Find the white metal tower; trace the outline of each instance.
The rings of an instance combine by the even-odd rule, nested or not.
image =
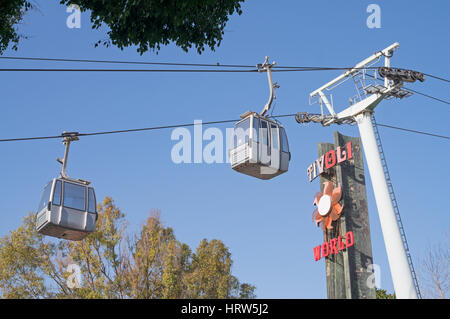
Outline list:
[[[321,108],[321,114],[313,115],[306,113],[298,113],[297,122],[318,122],[325,126],[335,123],[340,124],[357,124],[359,129],[361,139],[371,179],[386,249],[396,297],[400,299],[416,299],[420,297],[420,293],[405,236],[398,209],[390,180],[385,160],[382,152],[381,143],[372,116],[375,108],[384,98],[388,99],[393,97],[402,98],[410,95],[411,93],[402,89],[404,81],[412,82],[419,78],[423,82],[423,75],[413,71],[398,69],[391,72],[392,77],[384,76],[384,85],[366,85],[367,70],[384,56],[385,70],[390,71],[390,60],[394,51],[400,46],[397,42],[382,50],[372,55],[359,63],[351,69],[322,86],[310,94],[310,99],[318,98]],[[352,76],[358,94],[350,100],[351,105],[343,111],[336,113],[334,109],[332,96],[328,98],[325,90],[330,90],[349,79]],[[330,114],[324,114],[324,105]],[[376,71],[373,76],[376,82]]]

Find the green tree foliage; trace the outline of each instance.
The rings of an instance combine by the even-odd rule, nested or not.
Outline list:
[[[389,294],[386,290],[382,289],[380,289],[376,288],[376,299],[396,299],[395,293],[393,294]]]
[[[107,46],[113,44],[121,49],[133,45],[138,46],[138,52],[143,53],[149,50],[158,51],[162,45],[167,45],[172,42],[186,51],[194,46],[199,54],[205,50],[205,45],[213,49],[221,43],[225,27],[230,15],[236,12],[240,15],[242,13],[240,4],[243,0],[154,0],[111,0],[107,1],[101,0],[61,0],[61,4],[69,5],[74,4],[79,5],[82,11],[90,10],[92,26],[95,30],[105,25],[109,28],[107,40],[97,42],[97,46],[100,42]]]
[[[97,41],[96,46],[102,43],[107,46],[114,45],[121,49],[130,46],[137,46],[137,51],[141,54],[150,50],[158,52],[162,46],[172,43],[186,51],[194,47],[200,54],[207,46],[212,50],[219,46],[223,38],[224,30],[230,16],[235,13],[242,14],[241,3],[246,0],[111,0],[60,0],[60,4],[68,6],[77,4],[82,12],[89,11],[93,29],[98,29],[103,26],[107,27],[108,39]],[[15,50],[20,39],[14,26],[22,20],[24,13],[32,6],[28,0],[0,0],[0,54],[12,43]]]
[[[223,243],[217,240],[208,241],[205,239],[201,241],[192,259],[191,271],[188,278],[188,290],[192,296],[199,296],[205,298],[230,298],[230,292],[235,289],[234,285],[236,284],[230,272],[232,262],[230,257],[230,253]]]
[[[22,20],[24,13],[30,9],[31,5],[29,1],[23,0],[0,0],[0,55],[11,43],[13,49],[17,50],[18,43],[21,36],[17,33],[16,26]]]
[[[75,242],[60,240],[50,240],[35,232],[35,214],[29,214],[18,229],[0,239],[0,297],[5,298],[175,298],[255,298],[254,286],[241,282],[231,274],[232,259],[228,248],[219,240],[202,240],[194,253],[189,246],[177,240],[172,229],[161,224],[158,212],[153,212],[140,229],[139,233],[132,236],[127,236],[125,215],[115,205],[112,199],[107,197],[98,207],[99,215],[96,231],[81,241]],[[81,278],[76,287],[73,274],[68,272],[69,266],[74,264],[79,266]]]

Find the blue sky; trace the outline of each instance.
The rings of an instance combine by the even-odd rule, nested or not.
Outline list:
[[[173,164],[170,151],[176,142],[170,139],[172,130],[85,137],[72,146],[68,168],[69,176],[91,180],[99,199],[109,195],[126,214],[132,230],[142,225],[151,209],[161,209],[163,223],[174,228],[177,238],[195,248],[203,238],[219,238],[229,247],[234,261],[233,272],[240,280],[257,286],[256,295],[261,298],[326,298],[325,261],[313,262],[313,247],[321,243],[322,233],[311,222],[313,196],[319,188],[318,180],[309,183],[305,170],[317,156],[317,143],[332,141],[335,129],[346,135],[358,136],[357,126],[298,125],[292,117],[281,120],[287,131],[292,155],[289,172],[269,181],[259,180],[234,172],[228,164]],[[199,55],[194,51],[187,53],[172,45],[162,48],[159,54],[149,53],[140,56],[134,48],[125,49],[94,47],[95,42],[106,37],[105,29],[91,30],[88,13],[82,14],[81,29],[67,29],[65,8],[56,1],[37,1],[40,10],[28,13],[19,31],[30,38],[21,42],[18,52],[7,50],[5,56],[122,60],[190,63],[261,64],[266,54],[280,65],[350,66],[395,42],[401,43],[390,64],[449,78],[448,56],[450,51],[448,14],[450,6],[448,1],[320,1],[246,1],[242,16],[233,16],[227,26],[222,44],[217,50]],[[212,121],[236,118],[249,109],[260,111],[268,97],[266,74],[249,73],[213,74],[186,73],[1,73],[0,138],[53,135],[66,131],[86,132],[189,123],[195,120]],[[445,199],[448,195],[448,161],[450,149],[446,140],[379,127],[409,244],[414,261],[421,256],[430,244],[442,241],[450,220]],[[64,154],[60,139],[0,144],[0,158],[0,236],[18,227],[26,213],[36,209],[44,184],[59,173],[60,166],[54,159]],[[449,136],[448,105],[417,95],[407,99],[383,101],[376,110],[377,122]],[[308,94],[340,73],[336,71],[274,73],[274,78],[279,84],[275,114],[288,114],[302,111],[319,112],[318,105],[308,106]],[[367,186],[374,262],[381,266],[381,287],[393,292],[385,248],[370,181]],[[448,100],[448,84],[429,78],[425,82],[409,84],[415,90]],[[0,59],[0,67],[118,67],[106,65],[8,61]],[[366,25],[367,7],[371,2],[381,6],[381,29],[369,29]],[[348,93],[335,90],[335,108],[341,111],[348,103]],[[218,125],[223,131],[233,125]]]

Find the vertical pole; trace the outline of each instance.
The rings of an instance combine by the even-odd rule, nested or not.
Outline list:
[[[356,116],[356,118],[372,183],[386,249],[392,278],[396,295],[400,299],[418,299],[417,295],[402,240],[391,199],[389,193],[387,184],[371,120],[371,112],[365,112]]]
[[[390,67],[390,58],[389,56],[385,56],[385,67]],[[384,79],[384,85],[387,89],[389,86],[389,81],[386,76]]]

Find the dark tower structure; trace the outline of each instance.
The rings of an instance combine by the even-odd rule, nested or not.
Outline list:
[[[342,185],[342,197],[340,202],[344,207],[340,218],[332,223],[333,229],[324,232],[325,241],[345,235],[347,231],[352,231],[354,235],[354,245],[337,254],[330,254],[326,259],[327,294],[329,299],[376,299],[376,294],[373,282],[373,261],[369,222],[363,157],[360,138],[350,137],[334,132],[334,144],[328,143],[318,143],[319,157],[336,148],[351,142],[352,150],[352,158],[337,165],[324,172],[320,177],[321,190],[323,191],[323,182],[332,181],[335,186]]]

